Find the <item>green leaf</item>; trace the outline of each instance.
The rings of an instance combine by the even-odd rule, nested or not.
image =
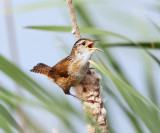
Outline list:
[[[157,133],[159,132],[156,132],[160,130],[160,127],[158,123],[160,123],[160,121],[158,117],[155,117],[154,112],[153,114],[152,110],[158,111],[156,110],[155,109],[150,107],[151,106],[147,106],[144,102],[133,95],[127,92],[126,89],[125,89],[119,85],[117,83],[117,86],[120,92],[124,98],[125,100],[128,104],[131,109],[143,122],[150,131],[151,132]]]
[[[27,28],[39,30],[49,31],[53,31],[66,32],[71,32],[72,31],[72,27],[70,26],[28,26],[24,28]]]
[[[116,33],[112,32],[99,29],[90,27],[83,27],[79,28],[81,33],[88,34],[99,35],[103,36],[101,35],[105,36],[108,35],[106,36],[111,36],[119,38],[129,42],[134,45],[138,47],[142,48],[142,50],[146,53],[160,65],[160,60],[157,58],[143,47],[138,43],[135,43],[131,40],[126,37]],[[73,27],[65,26],[28,26],[25,28],[29,28],[39,30],[52,31],[67,32],[71,32],[72,28]]]
[[[65,126],[69,128],[67,129],[73,129],[71,124],[69,120],[69,116],[65,114],[77,114],[78,117],[78,112],[76,111],[75,110],[67,100],[64,102],[60,100],[65,100],[63,98],[59,99],[55,97],[50,93],[34,81],[28,76],[13,64],[7,60],[2,56],[0,54],[0,70],[1,70],[7,75],[11,78],[18,84],[22,87],[24,88],[34,96],[38,99],[46,106],[43,107],[47,110],[51,112],[60,118],[64,125],[67,125]]]
[[[151,57],[154,61],[158,63],[159,67],[160,65],[160,60],[155,56],[151,53],[145,48],[141,46],[137,43],[134,44],[138,46],[145,52],[145,53]]]
[[[154,21],[149,18],[148,19],[157,30],[160,31],[160,26],[157,25]]]
[[[144,123],[145,124],[148,126],[150,126],[146,128],[150,128],[153,124],[157,125],[149,118],[153,118],[153,115],[144,113],[146,114],[143,115],[137,115],[138,114],[137,112],[143,114],[143,111],[145,111],[146,107],[144,110],[139,109],[139,105],[141,108],[141,104],[143,105],[146,103],[142,102],[137,106],[133,106],[138,104],[134,101],[138,100],[137,97],[136,97],[131,94],[129,96],[125,97],[127,92],[124,89],[124,88],[117,87],[120,93],[122,93],[122,91],[125,91],[124,97],[123,95],[124,100],[128,103],[129,107],[128,106],[127,109],[129,108],[130,111],[132,111],[135,117],[138,121],[139,123],[139,120],[140,116],[141,116],[141,119],[143,119],[143,123],[140,122],[139,127],[138,127],[136,132],[138,132],[138,130],[141,132],[146,131],[146,130],[147,129],[143,130],[144,127],[140,125],[143,124]],[[110,64],[112,68],[121,78],[122,79],[129,84],[131,84],[126,76],[117,62],[113,57],[111,53],[109,53],[108,49],[103,49],[104,48],[100,46],[101,50],[102,49],[104,50],[105,58],[101,57],[102,60],[105,61],[109,61]],[[97,23],[94,23],[93,19],[91,19],[89,10],[85,6],[81,6],[75,5],[77,6],[74,6],[77,12],[78,16],[83,22],[83,23],[89,27],[93,27],[97,26]],[[98,36],[94,35],[93,37],[98,40],[107,41],[106,40],[106,39],[104,40],[104,38],[100,38],[100,36]],[[119,99],[117,100],[122,102],[121,103],[125,102],[124,101],[120,101],[123,99]],[[131,43],[134,47],[136,46],[137,48],[137,45]],[[136,125],[138,123],[133,122],[136,128]],[[117,95],[114,91],[113,93],[114,93],[116,97],[117,99]],[[115,127],[115,123],[114,122],[112,127]],[[107,21],[107,19],[104,19],[104,21]],[[132,107],[134,107],[135,110],[134,111]],[[112,115],[109,115],[109,117],[112,117]],[[149,123],[150,121],[150,125],[145,123]],[[110,126],[113,123],[109,123]],[[151,131],[149,132],[154,132],[155,130]],[[134,105],[131,107],[132,103]],[[144,120],[144,118],[145,118],[147,119]],[[141,129],[139,130],[138,128],[139,128]],[[113,89],[112,87],[111,90]],[[134,99],[132,100],[129,99]],[[130,101],[129,103],[128,100]],[[150,107],[149,110],[151,109]],[[155,111],[157,112],[156,109]],[[160,122],[155,122],[158,123]],[[97,61],[99,61],[98,59]],[[113,99],[115,99],[114,97]],[[129,116],[128,118],[130,118]],[[135,111],[136,110],[136,113]],[[148,117],[149,116],[151,117]]]
[[[136,48],[134,47],[139,48],[138,46],[130,43],[121,43],[117,42],[119,43],[105,43],[101,44],[101,43],[98,45],[104,48],[113,47],[131,47]],[[137,45],[138,43],[141,47],[146,48],[156,49],[160,49],[160,42],[137,42]]]
[[[89,11],[83,6],[77,6],[79,5],[75,6],[75,8],[78,12],[80,16],[81,19],[84,20],[86,21],[84,21],[86,25],[90,27],[94,27],[94,25],[92,21],[89,16],[90,14],[89,15],[87,11]],[[131,40],[125,37],[127,39],[123,39],[129,42],[134,45],[139,47],[143,49],[141,50],[144,50],[145,54],[146,53],[158,63],[159,66],[160,64],[160,60],[158,59],[153,55],[145,49],[142,47],[141,46],[139,43],[135,43]],[[106,53],[109,58],[109,60],[115,64],[116,66],[116,62],[114,62],[114,60],[110,55],[108,52]],[[96,39],[98,39],[100,38],[96,38],[98,37],[96,36],[95,35]],[[159,29],[160,29],[158,25],[157,27]]]
[[[1,70],[10,77],[21,86],[23,87],[33,95],[37,98],[44,103],[47,103],[53,105],[51,106],[55,106],[59,108],[62,108],[62,112],[64,110],[70,109],[67,111],[71,112],[69,111],[74,111],[74,110],[70,104],[68,102],[68,108],[64,108],[61,101],[52,95],[50,94],[52,93],[47,92],[47,90],[46,89],[42,87],[34,81],[28,76],[19,69],[13,64],[6,60],[4,57],[0,56],[0,70]],[[67,104],[67,101],[66,102]]]
[[[6,119],[0,114],[0,128],[4,130],[2,131],[5,131],[5,133],[13,133],[11,128],[8,123]]]
[[[133,43],[133,41],[132,41],[126,37],[123,36],[119,34],[112,32],[99,29],[90,27],[81,27],[79,28],[81,33],[88,34],[100,35],[103,36],[101,35],[105,36],[108,35],[106,36],[111,36],[116,37],[122,39],[131,43]],[[68,26],[27,26],[26,28],[34,29],[38,30],[51,31],[67,32],[71,32],[72,31],[72,27]]]
[[[7,122],[11,125],[16,129],[21,132],[22,132],[22,129],[21,128],[11,115],[9,113],[5,107],[1,104],[0,105],[0,115],[2,115],[7,121]]]
[[[129,118],[131,125],[133,125],[133,126],[136,131],[136,132],[141,133],[143,133],[143,130],[141,128],[140,123],[135,115],[125,106],[124,107],[124,103],[120,101],[120,100],[117,96],[113,91],[114,91],[113,89],[109,89],[107,85],[108,83],[107,84],[106,79],[103,75],[103,80],[102,84],[103,83],[102,85],[105,91],[106,91],[106,95],[107,94],[113,98],[113,99],[117,104],[123,111],[128,118]],[[108,126],[112,126],[112,123],[109,122],[109,118],[107,121],[111,124]],[[125,101],[128,101],[126,98]],[[108,115],[107,117],[109,117]],[[114,124],[113,125],[114,127]]]
[[[139,125],[139,121],[134,121],[139,118],[140,118],[146,126],[150,131],[151,132],[156,132],[160,130],[159,124],[158,126],[157,123],[160,123],[158,117],[154,117],[157,115],[154,115],[160,113],[158,112],[154,108],[150,108],[150,106],[148,106],[143,102],[142,102],[136,97],[129,93],[124,88],[117,84],[115,84],[115,85],[121,94],[128,105],[131,109],[132,112],[133,110],[134,115],[137,114],[135,115],[139,117],[134,117],[137,118],[133,120],[133,118],[129,115],[128,114],[124,109],[122,105],[123,102],[122,101],[120,102],[121,99],[117,97],[116,93],[110,91],[113,90],[114,92],[113,88],[110,88],[109,94],[108,93],[108,88],[107,90],[107,94],[110,95],[117,103],[122,109],[131,121],[134,126],[136,131],[134,132],[143,132],[143,128],[141,126],[137,126]],[[106,66],[103,59],[99,58],[98,59],[102,65],[102,66],[106,67]],[[121,79],[122,79],[128,83],[129,84],[128,80],[122,76],[120,74]],[[107,86],[109,83],[106,81],[109,81],[105,78],[107,77],[103,77],[104,84],[105,83],[107,82]]]
[[[33,3],[26,5],[26,4],[21,6],[15,7],[11,9],[10,10],[11,13],[19,13],[29,11],[38,10],[36,9],[41,9],[50,8],[54,6],[61,6],[65,4],[65,2],[63,1],[44,1],[46,2]]]
[[[36,10],[50,8],[56,7],[58,6],[62,6],[66,5],[66,1],[62,1],[56,0],[58,1],[48,0],[50,1],[41,2],[37,3],[36,1],[36,3],[26,4],[21,6],[15,7],[9,10],[11,13],[19,13],[23,12]],[[74,0],[74,5],[82,5],[86,4],[84,5],[91,3],[89,4],[98,3],[96,0],[86,0],[88,1],[84,0],[78,0],[80,1]]]
[[[131,94],[143,101],[144,101],[154,108],[155,109],[160,112],[160,108],[158,107],[153,103],[146,98],[133,88],[123,81],[114,76],[109,70],[108,68],[105,68],[92,61],[89,61],[102,72],[111,78],[114,83],[122,87],[123,88],[127,89],[125,90],[127,91]]]

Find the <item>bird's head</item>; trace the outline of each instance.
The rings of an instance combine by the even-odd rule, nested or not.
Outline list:
[[[82,38],[78,40],[77,40],[74,45],[72,49],[71,55],[74,56],[72,55],[77,56],[90,56],[94,53],[93,52],[97,50],[101,51],[103,51],[99,49],[94,47],[93,46],[96,41],[100,41],[98,40],[93,40],[86,38]]]

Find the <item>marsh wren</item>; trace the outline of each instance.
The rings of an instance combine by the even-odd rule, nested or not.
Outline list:
[[[82,81],[82,80],[86,74],[89,68],[90,63],[89,62],[93,53],[97,50],[101,51],[100,49],[93,47],[95,41],[99,41],[97,40],[93,40],[86,38],[82,38],[75,42],[75,43],[72,49],[71,54],[56,64],[55,66],[51,67],[45,64],[41,63],[40,63],[35,66],[34,66],[32,70],[29,71],[33,72],[38,73],[46,75],[49,79],[55,83],[60,87],[62,88],[65,94],[71,95],[82,100],[84,100],[70,93],[70,88],[75,86],[77,84]]]

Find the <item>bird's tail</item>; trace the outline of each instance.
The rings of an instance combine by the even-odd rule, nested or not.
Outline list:
[[[47,76],[49,71],[51,70],[51,67],[47,66],[46,64],[40,63],[38,64],[37,65],[33,67],[34,68],[29,71],[33,72],[43,74]]]

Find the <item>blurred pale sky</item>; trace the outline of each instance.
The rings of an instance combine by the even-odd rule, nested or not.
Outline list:
[[[60,88],[57,87],[52,83],[45,77],[41,75],[30,73],[29,70],[36,64],[41,62],[52,66],[63,58],[69,53],[76,38],[70,33],[47,32],[35,30],[27,29],[23,27],[34,25],[71,25],[70,16],[68,10],[67,5],[63,6],[53,6],[52,8],[48,8],[37,10],[18,12],[13,15],[14,19],[14,28],[16,35],[16,44],[18,48],[19,61],[20,67],[23,71],[47,88],[51,89],[53,93],[55,93],[60,96],[63,96],[72,101],[74,105],[81,108],[81,104],[78,100],[68,96],[64,95]],[[141,40],[160,40],[158,33],[149,22],[146,17],[152,18],[156,23],[160,23],[160,15],[155,13],[154,10],[149,10],[151,5],[154,5],[153,0],[148,1],[144,0],[111,0],[109,1],[101,0],[101,2],[97,4],[96,2],[87,6],[94,15],[95,23],[98,23],[99,28],[104,28],[104,25],[106,25],[105,29],[111,31],[122,34],[134,40],[136,39]],[[143,72],[143,65],[139,57],[143,58],[149,62],[153,62],[149,56],[139,50],[126,48],[126,49],[119,48],[115,48],[110,50],[114,55],[116,59],[122,67],[128,77],[132,82],[135,88],[141,93],[148,98],[145,89],[143,82],[144,77],[141,77]],[[125,116],[121,111],[117,105],[109,98],[106,99],[109,100],[110,106],[109,110],[113,112],[114,116],[112,122],[117,123],[119,132],[128,133],[134,133],[131,128],[129,124],[125,121]],[[11,59],[9,51],[9,44],[8,46],[6,27],[4,16],[3,5],[3,0],[0,0],[0,53],[8,59]],[[57,119],[50,114],[45,111],[39,110],[37,114],[37,109],[26,109],[33,114],[36,119],[38,118],[40,123],[43,123],[48,131],[49,133],[53,128],[57,129],[61,127],[58,124]],[[1,84],[12,91],[15,91],[13,83],[10,79],[0,72],[0,84]],[[23,1],[25,0],[12,0],[12,4],[15,9],[20,6],[33,3],[32,0]],[[152,34],[145,33],[145,26],[152,27]],[[144,28],[144,34],[137,34],[137,32],[140,28]],[[156,49],[153,54],[160,58],[160,52]],[[159,84],[160,77],[156,76],[157,87],[158,85],[160,88],[160,82]],[[159,71],[159,67],[155,62],[153,69]],[[85,123],[79,125],[84,129],[78,132],[82,133],[85,129]],[[45,2],[45,0],[34,0],[34,3]],[[103,17],[99,20],[99,14]],[[69,49],[63,49],[65,45]],[[25,92],[24,92],[28,97],[31,96]],[[122,15],[124,12],[127,16]],[[108,12],[104,12],[107,8]],[[123,115],[118,115],[119,112]],[[125,21],[129,22],[131,23],[126,23]],[[132,27],[130,29],[127,27]]]

